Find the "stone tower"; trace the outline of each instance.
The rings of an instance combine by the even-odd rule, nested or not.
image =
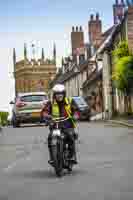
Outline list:
[[[113,6],[113,10],[114,24],[118,24],[122,19],[124,16],[126,6],[124,2],[124,0],[120,0],[122,1],[120,2],[117,0],[116,0],[115,4]]]
[[[45,59],[44,52],[43,48],[42,50],[42,54],[40,59],[36,59],[35,56],[31,59],[28,58],[26,43],[24,46],[24,58],[21,60],[16,62],[16,53],[14,48],[13,51],[13,59],[14,69],[15,87],[15,94],[29,92],[34,92],[43,91],[48,92],[49,85],[49,81],[55,77],[57,69],[56,66],[56,52],[54,49],[54,58],[50,60],[51,59]]]

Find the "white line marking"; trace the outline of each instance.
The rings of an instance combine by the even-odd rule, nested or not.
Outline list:
[[[27,156],[29,157],[22,158],[17,160],[9,165],[7,166],[9,167],[4,168],[3,171],[7,173],[8,172],[18,165],[19,164],[24,161],[28,161],[31,160],[31,157]]]

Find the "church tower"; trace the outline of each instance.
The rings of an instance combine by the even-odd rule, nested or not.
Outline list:
[[[57,69],[56,66],[55,62],[56,60],[56,48],[54,44],[52,59],[49,59],[45,58],[44,51],[43,47],[42,50],[41,55],[39,59],[36,59],[35,54],[34,46],[32,43],[32,52],[33,54],[31,60],[28,57],[26,44],[24,44],[24,48],[23,51],[24,57],[22,60],[16,61],[16,56],[15,47],[13,50],[13,60],[14,68],[15,88],[15,94],[29,92],[36,92],[43,91],[48,92],[49,86],[49,80],[53,79],[55,77]],[[54,58],[54,62],[53,60]]]

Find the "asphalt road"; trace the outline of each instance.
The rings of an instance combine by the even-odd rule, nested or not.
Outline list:
[[[75,200],[133,200],[133,129],[107,125],[100,123],[81,123],[79,127],[80,133],[80,141],[78,145],[78,156],[79,164],[76,166],[71,174],[64,173],[63,178],[57,178],[52,168],[47,164],[48,154],[46,140],[48,132],[48,129],[43,127],[25,127],[17,129],[9,128],[5,128],[0,134],[0,200]]]

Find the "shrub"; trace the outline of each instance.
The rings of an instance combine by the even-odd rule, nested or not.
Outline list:
[[[8,123],[8,117],[9,113],[8,112],[0,111],[0,123],[2,126],[6,126]]]

